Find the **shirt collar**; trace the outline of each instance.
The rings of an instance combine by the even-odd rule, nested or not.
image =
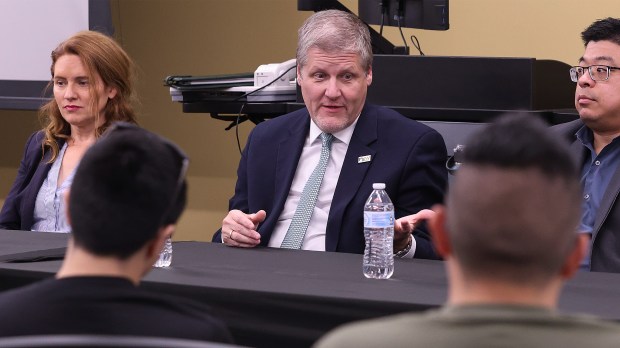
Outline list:
[[[575,134],[576,138],[582,143],[582,145],[594,152],[594,138],[592,130],[585,125],[584,125],[578,129]],[[620,140],[620,136],[614,138],[611,142],[609,148],[615,148],[615,146],[619,146]]]
[[[334,138],[338,139],[341,142],[349,145],[353,133],[356,125],[359,119],[359,114],[358,116],[351,125],[340,131],[333,133]],[[311,118],[309,136],[309,143],[313,143],[320,135],[323,131],[319,129],[319,128]]]
[[[586,147],[593,150],[593,138],[592,131],[586,126],[584,125],[578,129],[575,134],[576,138]]]

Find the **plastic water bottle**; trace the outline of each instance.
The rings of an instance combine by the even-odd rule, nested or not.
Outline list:
[[[364,224],[365,246],[363,261],[363,273],[367,278],[382,279],[386,279],[392,276],[394,269],[393,247],[394,229],[394,207],[389,197],[386,192],[384,183],[373,183],[373,190],[368,199],[364,207]]]
[[[168,267],[171,265],[172,259],[172,243],[171,238],[167,238],[165,242],[164,246],[160,254],[159,258],[154,265],[154,267],[158,267],[159,268],[164,267]]]

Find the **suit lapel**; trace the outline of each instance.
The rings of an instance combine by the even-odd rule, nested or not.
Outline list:
[[[346,210],[358,191],[375,156],[376,150],[369,146],[377,140],[377,114],[365,107],[359,118],[349,144],[331,204],[326,232],[326,251],[336,251],[340,234],[342,229],[343,219]],[[370,155],[371,160],[369,161],[358,163],[358,158]]]
[[[291,127],[287,130],[289,131],[279,143],[276,156],[274,203],[274,209],[270,214],[273,220],[269,225],[270,226],[267,230],[270,234],[275,224],[275,222],[281,213],[289,193],[293,178],[296,172],[297,166],[309,128],[309,114],[306,112],[301,114],[297,119],[291,122]]]
[[[38,193],[52,166],[52,163],[47,163],[51,157],[51,152],[47,148],[33,175],[29,185],[28,191],[23,200],[24,204],[22,211],[23,214],[22,219],[22,226],[32,226],[34,223],[34,209]],[[59,141],[59,149],[64,145],[64,141]]]
[[[585,149],[583,144],[577,139],[570,146],[570,151],[577,165],[580,170],[583,166],[583,163],[585,159],[586,150]]]
[[[592,232],[592,241],[594,242],[597,235],[603,223],[606,219],[611,209],[617,198],[620,191],[620,166],[616,170],[607,187],[600,203],[600,205],[596,215]]]

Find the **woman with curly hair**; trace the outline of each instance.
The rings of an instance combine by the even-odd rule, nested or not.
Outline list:
[[[70,232],[70,227],[66,218],[64,196],[68,193],[75,170],[85,152],[113,121],[137,122],[132,105],[135,98],[133,89],[134,63],[121,46],[108,36],[94,31],[83,31],[72,36],[52,51],[51,79],[49,87],[53,89],[53,98],[38,111],[43,124],[43,129],[32,134],[27,142],[16,178],[0,213],[0,228],[55,232]]]

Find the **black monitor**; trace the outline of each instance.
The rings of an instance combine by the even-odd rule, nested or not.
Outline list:
[[[449,30],[449,0],[358,0],[358,15],[365,23],[386,26],[394,26],[404,28],[414,28],[432,30]]]
[[[303,11],[319,11],[331,9],[339,10],[351,13],[351,11],[337,0],[298,0],[298,10]],[[369,27],[372,43],[373,53],[378,54],[393,54],[397,53],[396,47],[370,26]],[[402,52],[398,52],[399,54],[403,54]]]

